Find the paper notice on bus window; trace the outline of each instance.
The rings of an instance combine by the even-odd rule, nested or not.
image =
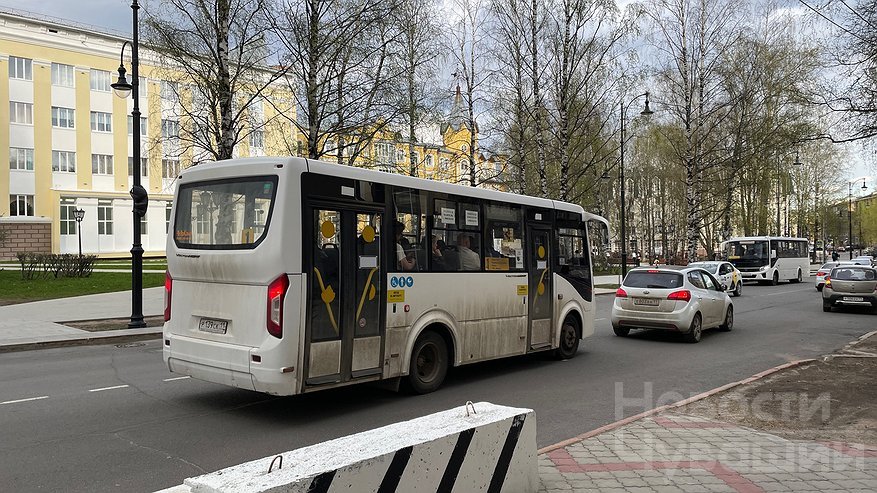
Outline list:
[[[241,231],[241,244],[249,244],[254,242],[254,232],[253,228],[246,228]]]
[[[455,209],[451,208],[447,208],[441,207],[441,222],[446,225],[452,225],[456,223],[455,213]]]
[[[499,271],[505,271],[509,270],[509,258],[505,257],[486,257],[486,270]]]
[[[359,256],[359,268],[362,269],[373,268],[377,268],[378,260],[378,256]]]
[[[477,211],[473,211],[467,210],[465,213],[465,222],[466,226],[478,226],[478,215],[479,215]]]
[[[547,261],[543,260],[537,260],[537,269],[538,269],[542,270],[547,268]]]
[[[523,249],[514,249],[514,251],[516,268],[523,268],[524,266],[523,253]]]

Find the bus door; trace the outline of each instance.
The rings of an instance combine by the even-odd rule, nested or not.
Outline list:
[[[305,226],[311,232],[309,246],[304,249],[309,278],[306,338],[306,385],[315,385],[346,382],[356,379],[380,374],[382,357],[381,267],[381,213],[377,211],[357,210],[340,207],[314,206],[309,209],[310,226]]]
[[[528,244],[525,250],[528,257],[528,290],[529,294],[528,307],[529,344],[530,350],[541,349],[551,345],[552,305],[552,279],[550,255],[552,250],[550,244],[551,232],[549,228],[531,223],[528,228]]]

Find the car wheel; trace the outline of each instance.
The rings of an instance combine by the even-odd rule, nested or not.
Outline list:
[[[442,383],[448,371],[448,353],[445,341],[437,332],[429,331],[420,335],[415,344],[412,352],[407,381],[407,388],[414,393],[423,394],[435,391]]]
[[[557,359],[564,360],[573,358],[576,354],[578,350],[580,340],[578,335],[577,324],[573,317],[567,317],[564,322],[563,326],[561,327],[559,344],[554,354]]]
[[[702,336],[702,321],[700,313],[696,313],[692,321],[688,332],[684,336],[685,341],[691,343],[696,343],[700,341]]]
[[[823,285],[817,285],[816,288],[817,291],[821,292],[823,288]]]
[[[735,297],[739,297],[742,296],[742,281],[741,281],[739,282],[738,282],[733,293]]]
[[[729,305],[727,310],[725,319],[723,324],[719,326],[719,329],[723,331],[730,331],[733,329],[734,317],[733,309],[733,305]]]
[[[619,327],[613,326],[613,330],[616,336],[621,337],[625,337],[629,335],[631,329],[627,328],[618,326]]]
[[[774,286],[778,285],[779,281],[779,277],[778,272],[774,272],[771,282],[771,285]]]
[[[823,311],[826,312],[831,312],[832,310],[832,304],[829,302],[827,302],[823,301]]]

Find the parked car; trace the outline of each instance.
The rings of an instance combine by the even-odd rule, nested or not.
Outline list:
[[[825,283],[825,279],[830,273],[833,268],[844,265],[855,265],[848,261],[833,261],[831,262],[827,262],[821,266],[818,270],[816,274],[816,287],[817,291],[822,291]]]
[[[700,267],[637,268],[629,271],[617,290],[611,311],[611,324],[616,335],[622,337],[627,336],[631,329],[657,329],[681,332],[687,342],[700,342],[703,330],[716,327],[728,332],[733,328],[734,318],[733,304],[725,290],[713,275]]]
[[[871,306],[877,309],[877,269],[869,266],[859,265],[846,265],[833,268],[826,280],[822,293],[823,311],[830,312],[833,307],[841,305],[846,306]]]
[[[742,295],[743,282],[741,273],[730,262],[722,261],[704,261],[688,264],[688,267],[698,267],[710,272],[731,296],[738,297]]]

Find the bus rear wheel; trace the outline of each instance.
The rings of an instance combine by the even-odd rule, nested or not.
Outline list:
[[[567,317],[564,321],[563,326],[561,327],[559,343],[558,347],[555,351],[555,356],[557,359],[564,360],[573,358],[577,353],[580,341],[576,321],[571,317]]]
[[[420,335],[415,344],[412,352],[406,386],[412,393],[425,394],[438,390],[446,376],[449,364],[447,346],[444,339],[437,332],[429,331]]]

